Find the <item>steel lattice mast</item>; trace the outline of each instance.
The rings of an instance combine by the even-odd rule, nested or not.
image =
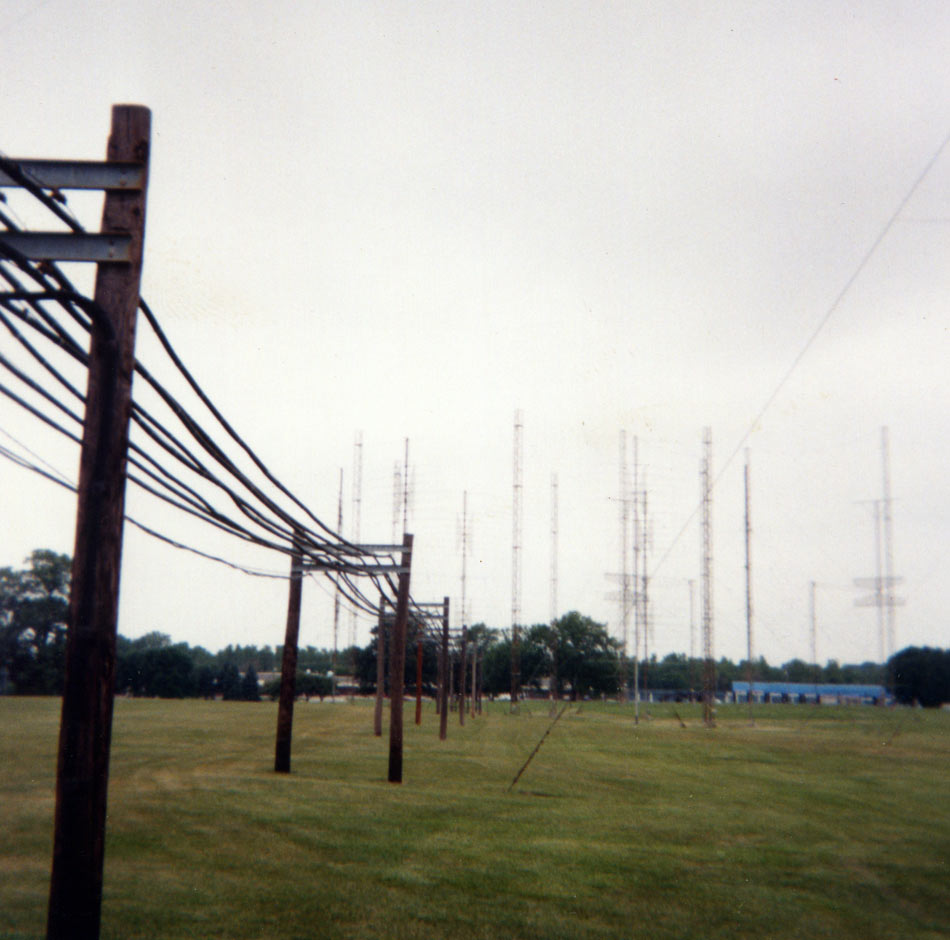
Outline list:
[[[513,469],[513,529],[512,570],[512,631],[511,654],[511,709],[517,711],[520,694],[520,636],[522,571],[523,485],[522,481],[523,465],[522,437],[523,433],[523,412],[519,409],[515,411],[514,426]]]
[[[703,712],[705,725],[709,727],[714,726],[715,666],[713,655],[713,605],[712,582],[712,544],[711,521],[712,486],[711,466],[712,458],[712,440],[711,429],[707,427],[704,431],[703,440],[703,453],[701,474],[702,486],[702,603],[703,649],[704,662],[703,669]]]
[[[628,628],[630,601],[630,577],[628,565],[629,555],[629,504],[630,500],[627,461],[626,431],[621,428],[619,438],[619,499],[620,521],[620,575],[621,583],[619,595],[621,642],[620,681],[620,700],[625,703],[627,690]]]

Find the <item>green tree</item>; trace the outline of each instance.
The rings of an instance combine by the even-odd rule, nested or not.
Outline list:
[[[0,569],[0,673],[4,673],[14,692],[21,694],[59,694],[62,689],[65,664],[65,647],[71,561],[68,556],[43,549],[33,551],[26,561],[26,567],[18,570],[9,567]]]
[[[224,700],[240,700],[241,696],[241,678],[240,673],[236,665],[232,662],[225,662],[222,666],[218,675],[217,686]]]
[[[927,647],[908,647],[891,657],[887,664],[888,685],[898,701],[905,704],[918,703],[926,707],[935,707],[950,701],[950,650],[938,649]]]
[[[117,655],[116,692],[141,696],[165,698],[179,698],[195,696],[198,689],[197,678],[187,644],[167,645],[156,645],[146,641],[143,648],[135,648],[136,640],[126,647]]]
[[[252,664],[248,664],[240,684],[240,699],[246,701],[259,701],[261,700],[259,683],[257,673]]]
[[[492,697],[510,692],[511,686],[511,641],[507,631],[503,631],[483,652],[482,669],[482,689]]]
[[[571,686],[571,697],[575,700],[591,694],[617,694],[619,674],[618,668],[619,643],[610,637],[604,624],[598,623],[576,611],[572,611],[555,621],[558,643],[558,672]]]
[[[214,699],[216,690],[216,679],[215,670],[209,665],[204,665],[198,668],[196,676],[197,695],[205,699]]]

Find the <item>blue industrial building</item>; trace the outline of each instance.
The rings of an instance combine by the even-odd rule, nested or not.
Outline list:
[[[877,704],[889,700],[886,690],[880,685],[838,684],[822,683],[770,682],[752,681],[752,696],[754,702],[777,703],[781,702],[835,704]],[[732,690],[735,702],[748,702],[749,686],[748,681],[733,681]]]

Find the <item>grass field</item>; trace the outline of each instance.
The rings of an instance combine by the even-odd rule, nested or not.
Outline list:
[[[514,717],[500,704],[460,729],[453,714],[448,742],[437,741],[437,717],[428,705],[421,729],[407,723],[404,785],[386,784],[388,739],[374,739],[369,703],[297,704],[291,776],[271,772],[276,714],[274,704],[120,700],[115,706],[102,936],[106,938],[430,938],[842,938],[946,938],[950,929],[950,714],[904,710],[794,706],[759,707],[754,726],[743,708],[720,707],[716,729],[703,729],[697,706],[679,706],[685,729],[669,707],[653,707],[650,718],[634,725],[631,706],[586,704],[565,713],[512,793],[508,784],[551,722],[546,705],[533,703]],[[51,851],[58,700],[0,698],[0,937],[43,937]]]

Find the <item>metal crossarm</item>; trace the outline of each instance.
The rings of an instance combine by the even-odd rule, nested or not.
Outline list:
[[[144,188],[146,175],[144,164],[119,162],[18,159],[13,158],[3,162],[8,166],[13,165],[31,182],[45,189],[114,190],[140,190]],[[20,180],[4,170],[0,164],[0,187],[16,187],[21,185]]]

